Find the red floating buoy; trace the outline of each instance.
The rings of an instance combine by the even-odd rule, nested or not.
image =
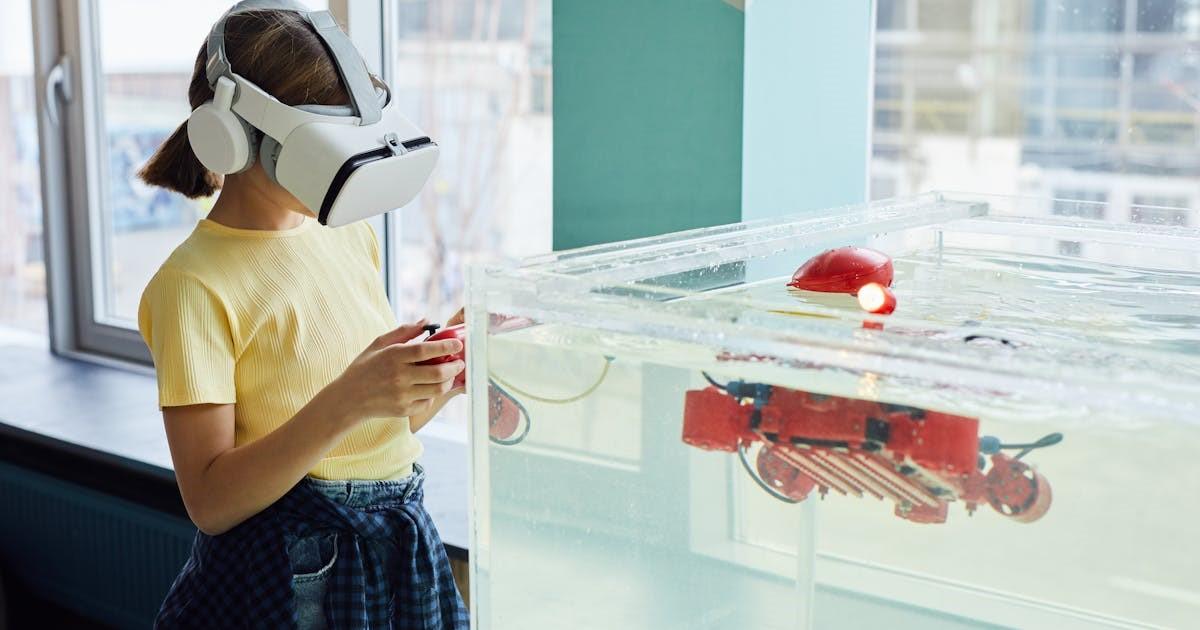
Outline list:
[[[888,287],[893,283],[893,266],[891,258],[886,254],[873,249],[850,246],[825,251],[810,259],[795,272],[789,286],[804,290],[831,293],[844,293],[854,295],[866,284],[873,283]]]

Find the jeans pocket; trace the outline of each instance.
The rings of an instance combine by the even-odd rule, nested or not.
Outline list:
[[[337,533],[330,533],[306,537],[297,539],[290,544],[287,551],[291,564],[293,575],[293,582],[300,583],[325,580],[328,576],[337,559]]]
[[[299,630],[322,630],[327,627],[324,602],[332,569],[337,559],[337,534],[324,534],[295,540],[287,549],[293,571],[292,584]]]

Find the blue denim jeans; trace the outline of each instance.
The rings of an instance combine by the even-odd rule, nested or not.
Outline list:
[[[310,537],[297,539],[289,548],[293,571],[292,583],[300,630],[322,630],[327,628],[324,603],[331,571],[337,560],[337,533],[328,533]],[[325,480],[308,477],[306,482],[329,499],[350,507],[363,508],[391,498],[402,497],[416,490],[423,482],[424,476],[422,467],[414,463],[413,474],[399,480]],[[370,543],[376,545],[377,556],[390,565],[396,547],[388,544]]]

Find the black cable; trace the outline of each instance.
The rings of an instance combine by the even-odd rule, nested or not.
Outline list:
[[[981,334],[973,334],[963,337],[963,342],[968,343],[982,339],[997,341],[1007,347],[1016,347],[1016,344],[1004,338]]]
[[[1063,438],[1063,434],[1055,432],[1047,435],[1032,443],[1003,443],[999,445],[999,449],[1029,449],[1042,448],[1054,445],[1060,443]]]
[[[779,492],[761,479],[756,469],[749,463],[747,455],[747,449],[744,444],[739,444],[738,450],[739,458],[743,466],[751,478],[766,492],[771,496],[781,501],[792,504],[801,502]]]
[[[727,391],[726,386],[719,383],[714,379],[705,371],[701,371],[704,378],[713,386],[723,391]]]
[[[1022,458],[1034,449],[1043,448],[1055,445],[1062,441],[1063,437],[1061,433],[1056,432],[1047,435],[1033,443],[1025,444],[1001,444],[1000,449],[1022,449],[1021,452],[1014,456],[1013,460],[1018,460]]]

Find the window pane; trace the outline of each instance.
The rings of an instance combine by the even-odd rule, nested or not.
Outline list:
[[[94,250],[101,269],[101,286],[95,287],[95,318],[102,322],[133,327],[140,293],[163,260],[211,207],[212,199],[193,200],[142,184],[134,174],[166,137],[185,121],[190,112],[187,91],[195,59],[213,23],[231,4],[226,0],[201,0],[147,3],[139,0],[107,0],[96,4],[99,39],[100,89],[102,109],[100,148],[101,236],[99,247]],[[327,2],[305,2],[312,9],[327,7]]]
[[[873,181],[888,182],[888,194],[907,195],[937,188],[1056,198],[1075,191],[1081,199],[1107,198],[1111,210],[1102,219],[1124,223],[1133,220],[1134,190],[1184,198],[1183,207],[1197,208],[1200,197],[1200,51],[1191,35],[1200,34],[1200,2],[1193,0],[1015,0],[1011,2],[964,0],[954,3],[954,17],[925,15],[945,3],[921,1],[916,37],[877,39],[875,79],[883,87],[875,101]],[[910,99],[891,98],[891,94],[912,94]]]
[[[1058,0],[1049,2],[1050,8],[1055,14],[1047,20],[1047,24],[1056,24],[1058,30],[1065,33],[1074,32],[1122,32],[1125,27],[1125,3],[1132,0]]]
[[[28,2],[0,2],[0,342],[24,339],[43,344],[47,326],[42,237],[42,216],[38,161],[38,145],[30,6]]]
[[[1184,196],[1154,195],[1134,195],[1130,218],[1131,222],[1158,225],[1181,226],[1188,226],[1189,208],[1188,198]]]
[[[499,256],[515,257],[543,253],[551,248],[551,94],[550,0],[506,0],[498,3],[472,0],[397,0],[391,41],[392,71],[389,80],[404,110],[441,146],[440,162],[429,183],[415,202],[392,216],[400,223],[400,241],[391,256],[399,292],[392,297],[401,320],[447,316],[462,305],[463,269],[470,261]]]
[[[1069,216],[1095,220],[1103,220],[1108,195],[1103,191],[1099,191],[1083,189],[1056,189],[1054,193],[1055,200],[1052,206],[1052,214],[1063,216]],[[1074,247],[1078,249],[1079,243],[1074,243]]]
[[[878,0],[876,6],[877,22],[877,28],[882,31],[889,30],[901,30],[906,28],[907,14],[906,16],[908,0]]]
[[[969,28],[972,14],[972,8],[971,3],[960,0],[920,0],[918,7],[918,30],[925,31],[961,31]]]
[[[1176,32],[1183,33],[1190,32],[1194,34],[1200,25],[1197,21],[1195,2],[1190,6],[1177,0],[1130,0],[1139,2],[1137,17],[1137,30],[1145,32],[1158,32],[1165,33]]]

